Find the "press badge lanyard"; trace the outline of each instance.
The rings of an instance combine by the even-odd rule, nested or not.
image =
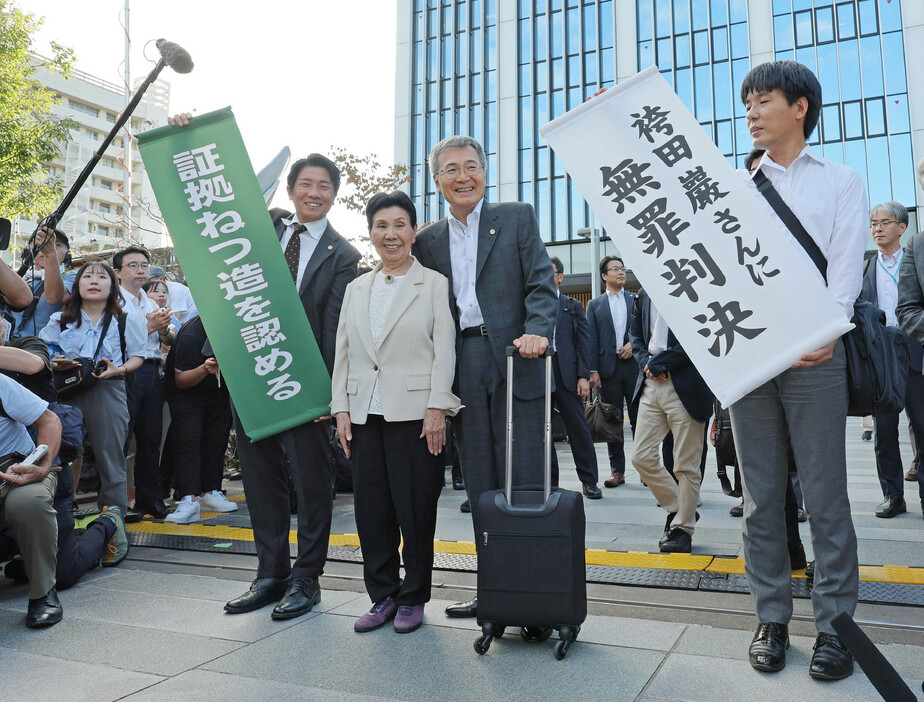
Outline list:
[[[877,255],[877,260],[878,264],[883,271],[892,279],[894,283],[898,286],[898,279],[890,272],[886,268],[883,264],[881,258]]]

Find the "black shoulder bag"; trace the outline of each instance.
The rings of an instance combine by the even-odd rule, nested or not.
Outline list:
[[[98,378],[94,375],[102,346],[107,334],[113,316],[107,312],[104,322],[99,341],[92,358],[84,357],[79,357],[72,359],[80,364],[66,370],[54,371],[54,382],[59,398],[71,398],[85,391],[93,386],[98,382]],[[123,349],[123,363],[124,361],[124,327],[120,324],[120,339]],[[62,332],[67,325],[61,323]],[[124,313],[119,321],[124,317]]]
[[[851,320],[855,328],[841,337],[846,356],[849,401],[848,416],[863,416],[879,414],[897,414],[904,409],[910,350],[908,339],[899,329],[885,326],[885,312],[867,301],[858,298],[854,305],[854,314]],[[758,170],[753,177],[756,186],[789,230],[809,255],[827,283],[827,261],[817,245],[762,171]]]

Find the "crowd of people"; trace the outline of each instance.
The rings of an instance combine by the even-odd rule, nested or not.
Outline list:
[[[134,246],[66,274],[68,239],[59,231],[43,230],[25,279],[0,264],[0,289],[14,313],[7,324],[9,340],[0,350],[0,378],[3,518],[18,543],[30,597],[27,626],[49,626],[62,618],[57,593],[95,564],[116,565],[128,554],[125,520],[145,514],[185,525],[200,519],[201,512],[237,509],[221,490],[225,448],[233,425],[258,559],[256,578],[246,592],[224,605],[234,615],[273,605],[272,619],[289,619],[309,613],[319,602],[332,516],[330,422],[353,471],[355,510],[370,608],[353,626],[361,634],[391,623],[399,634],[420,628],[430,596],[434,536],[448,437],[455,435],[469,505],[477,550],[482,496],[504,485],[508,345],[515,346],[513,462],[517,486],[542,483],[545,368],[533,359],[552,353],[555,404],[564,421],[585,498],[601,499],[597,460],[582,403],[593,390],[628,415],[633,441],[629,460],[666,514],[665,526],[653,525],[662,552],[691,553],[715,398],[649,295],[626,291],[626,262],[608,255],[598,265],[605,292],[583,306],[560,291],[565,269],[544,248],[531,205],[485,201],[487,160],[481,144],[469,136],[451,136],[434,145],[428,167],[450,213],[418,231],[416,207],[401,191],[374,195],[365,214],[378,265],[360,276],[358,252],[327,221],[341,183],[337,165],[318,153],[293,163],[286,187],[294,211],[270,210],[273,225],[332,384],[331,416],[252,442],[240,424],[188,289],[164,277],[145,250]],[[856,609],[858,578],[857,546],[847,499],[845,439],[847,388],[843,346],[835,341],[811,353],[728,408],[741,486],[745,566],[759,624],[747,654],[754,669],[775,673],[785,665],[792,605],[790,570],[806,566],[797,521],[808,511],[815,557],[812,600],[818,634],[809,672],[814,679],[837,680],[853,672],[853,658],[830,624],[836,614]],[[924,437],[921,364],[924,324],[924,247],[920,235],[901,249],[909,212],[896,202],[867,207],[865,188],[856,171],[820,157],[806,144],[818,121],[822,90],[815,76],[801,64],[785,60],[756,66],[740,88],[755,149],[741,175],[763,203],[754,180],[768,179],[828,260],[826,285],[849,319],[858,294],[884,309],[888,325],[899,327],[912,338],[907,413],[915,434]],[[886,519],[906,510],[896,414],[875,417],[876,463],[885,498],[875,514]],[[99,483],[99,517],[76,539],[70,514],[73,466],[87,466],[91,452]],[[624,441],[609,442],[607,489],[624,485],[627,460]],[[447,607],[450,617],[477,617],[478,598]],[[297,511],[297,557],[289,558],[290,507]],[[20,462],[36,442],[49,448],[34,466]],[[67,371],[79,374],[81,389],[52,382]],[[864,263],[868,227],[879,252]],[[549,631],[526,628],[524,637],[539,641]],[[171,491],[178,499],[172,513],[163,500]],[[191,115],[180,114],[170,124],[185,127]],[[165,400],[172,422],[163,426]]]

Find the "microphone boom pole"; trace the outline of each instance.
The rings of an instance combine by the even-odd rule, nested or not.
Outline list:
[[[32,254],[32,245],[39,230],[43,227],[55,228],[75,198],[80,189],[85,183],[115,137],[137,107],[147,90],[166,66],[170,66],[179,73],[188,73],[193,69],[193,63],[188,53],[176,44],[160,39],[156,44],[162,55],[152,71],[136,91],[132,99],[122,112],[96,152],[92,156],[66,194],[56,210],[38,225],[30,238],[28,249],[19,272],[20,277],[27,270]]]

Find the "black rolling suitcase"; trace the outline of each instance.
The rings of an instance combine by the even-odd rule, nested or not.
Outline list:
[[[502,636],[506,627],[511,626],[558,630],[559,640],[554,649],[556,659],[564,658],[571,643],[576,639],[587,613],[585,558],[585,518],[582,499],[578,492],[551,488],[551,356],[546,357],[545,436],[545,459],[544,484],[541,489],[513,489],[512,438],[513,354],[518,352],[515,347],[507,347],[507,368],[506,489],[482,493],[479,502],[481,532],[478,536],[478,622],[483,632],[473,646],[479,654],[484,654],[495,637]]]

